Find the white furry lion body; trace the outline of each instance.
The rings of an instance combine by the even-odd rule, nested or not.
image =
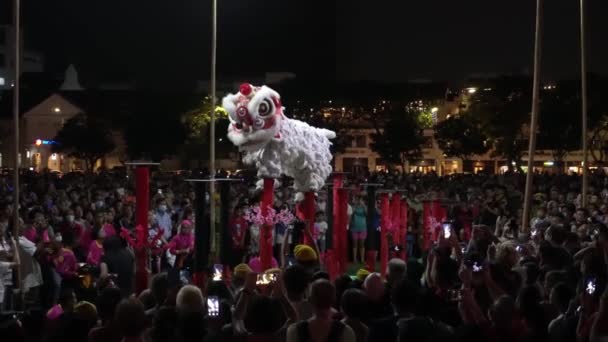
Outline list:
[[[228,128],[228,137],[244,154],[243,161],[247,164],[254,164],[258,170],[258,176],[264,178],[279,178],[282,174],[293,178],[295,189],[300,192],[317,191],[321,189],[332,171],[331,163],[332,157],[330,150],[331,143],[329,139],[335,138],[335,132],[326,129],[316,128],[301,121],[287,118],[284,113],[279,94],[267,86],[255,87],[246,83],[241,85],[238,94],[229,94],[223,98],[222,104],[229,114],[230,124]]]
[[[294,178],[294,186],[297,191],[319,191],[324,185],[326,180],[332,172],[330,147],[332,143],[328,140],[335,138],[335,132],[325,129],[315,128],[301,121],[283,118],[279,132],[282,139],[273,139],[260,149],[256,151],[247,151],[242,161],[247,164],[253,164],[257,167],[259,177],[279,178],[282,174]]]

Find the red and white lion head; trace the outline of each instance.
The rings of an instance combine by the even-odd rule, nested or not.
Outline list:
[[[240,150],[247,151],[252,151],[260,149],[273,139],[280,139],[279,131],[283,117],[283,109],[281,105],[280,96],[277,92],[266,86],[255,87],[247,83],[241,85],[238,94],[228,94],[223,100],[222,105],[229,114],[229,118],[231,123],[228,129],[228,137]]]

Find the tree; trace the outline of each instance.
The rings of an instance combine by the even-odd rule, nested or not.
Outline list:
[[[486,153],[489,149],[488,138],[481,129],[478,123],[470,118],[458,117],[452,117],[438,123],[435,127],[435,138],[442,151],[449,157],[456,157],[466,161],[472,155],[480,155]]]
[[[101,120],[85,114],[81,113],[67,120],[54,139],[56,143],[52,145],[52,151],[58,153],[66,153],[68,156],[84,160],[89,171],[93,171],[96,162],[114,149],[115,145],[112,140],[110,131],[107,124]]]
[[[420,127],[424,129],[433,127],[433,116],[432,112],[423,110],[418,113],[418,120]]]
[[[547,94],[543,99],[540,111],[538,136],[537,137],[538,142],[537,147],[542,150],[551,150],[556,164],[559,170],[563,169],[562,164],[567,153],[580,149],[581,145],[581,120],[580,115],[576,115],[580,112],[580,101],[574,98],[569,98],[555,94]],[[551,92],[557,92],[555,89]]]
[[[464,115],[479,121],[482,131],[489,137],[492,144],[494,156],[500,156],[507,160],[507,165],[511,171],[513,164],[520,165],[522,153],[526,149],[528,138],[525,134],[524,128],[529,124],[529,116],[531,105],[530,87],[531,83],[528,77],[504,77],[493,80],[494,87],[490,90],[477,91],[472,97],[472,102]]]
[[[210,141],[211,102],[209,97],[205,97],[202,101],[196,105],[194,109],[190,109],[182,115],[182,124],[186,133],[186,137],[182,152],[183,159],[188,160],[197,160],[201,162],[209,159]],[[225,158],[229,157],[231,153],[236,151],[236,147],[225,137],[230,123],[227,111],[218,105],[215,110],[215,122],[216,140],[215,144],[216,158]]]
[[[405,171],[405,162],[421,158],[422,154],[421,148],[424,142],[423,130],[420,126],[417,112],[409,111],[405,111],[395,108],[391,108],[385,113],[381,113],[385,116],[384,126],[381,128],[378,120],[374,121],[375,132],[372,136],[371,148],[381,156],[387,163],[400,164]]]

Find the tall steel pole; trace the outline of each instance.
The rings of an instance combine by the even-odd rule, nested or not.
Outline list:
[[[585,0],[580,0],[580,35],[581,69],[581,79],[582,117],[582,139],[583,161],[582,197],[582,201],[581,203],[582,207],[587,207],[588,180],[588,158],[587,135],[588,130],[587,127],[587,73],[586,48],[585,33]]]
[[[14,39],[14,57],[15,59],[14,63],[15,71],[14,76],[13,99],[14,148],[13,179],[13,238],[17,241],[19,234],[19,200],[20,196],[19,181],[19,170],[20,132],[20,85],[21,63],[21,45],[20,0],[15,0],[14,5],[14,30],[15,34]],[[19,270],[17,270],[17,278],[19,291],[21,298],[23,298],[21,276]],[[22,299],[19,304],[22,304]]]
[[[212,0],[212,29],[211,62],[210,87],[211,87],[211,102],[210,125],[210,141],[209,168],[210,176],[212,180],[215,178],[216,171],[215,160],[215,119],[216,97],[216,61],[217,39],[217,0]],[[215,185],[213,181],[209,182],[210,208],[210,212],[211,244],[211,251],[215,252],[215,203]]]
[[[524,199],[524,205],[522,219],[522,232],[526,233],[528,231],[530,206],[531,197],[532,193],[533,179],[534,172],[533,171],[536,142],[537,121],[539,106],[539,97],[540,81],[541,59],[542,35],[542,0],[537,0],[536,7],[535,45],[534,52],[534,64],[533,85],[532,104],[529,139],[528,162],[528,168],[526,176],[526,183]]]

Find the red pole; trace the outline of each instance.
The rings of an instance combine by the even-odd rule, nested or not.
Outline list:
[[[348,198],[348,194],[346,189],[338,189],[339,205],[339,210],[338,214],[339,220],[339,224],[337,227],[337,234],[335,238],[335,242],[339,242],[340,250],[339,248],[337,259],[339,262],[339,270],[340,274],[346,273],[347,262],[348,258],[347,243],[347,234],[346,229],[348,222],[348,206],[347,202]]]
[[[315,199],[315,195],[313,191],[309,191],[305,193],[304,206],[303,206],[306,223],[306,228],[311,235],[313,235],[314,224],[316,211]],[[304,244],[311,246],[314,244],[314,241],[309,241],[308,234],[304,234]]]
[[[401,210],[400,215],[401,213],[400,228],[400,235],[399,233],[400,239],[399,241],[402,247],[401,251],[400,256],[403,260],[407,261],[407,235],[409,212],[409,207],[406,199],[401,201]]]
[[[431,218],[432,214],[432,210],[431,208],[432,202],[428,201],[423,201],[423,225],[422,230],[423,248],[424,252],[429,250],[432,243],[431,224],[432,226]]]
[[[149,200],[149,167],[147,166],[141,165],[136,167],[135,173],[136,179],[136,225],[142,227],[144,237],[148,237],[148,222]],[[140,293],[148,288],[148,279],[149,275],[148,264],[148,250],[144,248],[136,250],[136,292]],[[146,245],[148,241],[144,241],[139,243],[142,245]]]
[[[341,224],[340,205],[341,202],[340,197],[341,192],[339,191],[343,185],[343,174],[333,174],[333,187],[331,191],[333,192],[333,211],[331,214],[333,215],[332,240],[332,255],[334,263],[337,264],[336,271],[341,272],[340,264],[342,260],[342,249],[347,250],[343,247],[344,241],[340,239],[340,231],[342,223]]]
[[[390,216],[390,205],[388,195],[388,193],[383,193],[381,196],[381,222],[380,241],[381,239],[380,248],[380,271],[383,278],[386,276],[386,270],[388,263],[388,250],[387,231],[391,223]]]
[[[263,225],[260,229],[260,239],[259,243],[260,255],[260,260],[263,272],[271,267],[272,255],[272,225]],[[274,186],[274,179],[270,178],[264,178],[263,185],[263,191],[261,207],[261,212],[265,218],[269,210],[273,204]]]

